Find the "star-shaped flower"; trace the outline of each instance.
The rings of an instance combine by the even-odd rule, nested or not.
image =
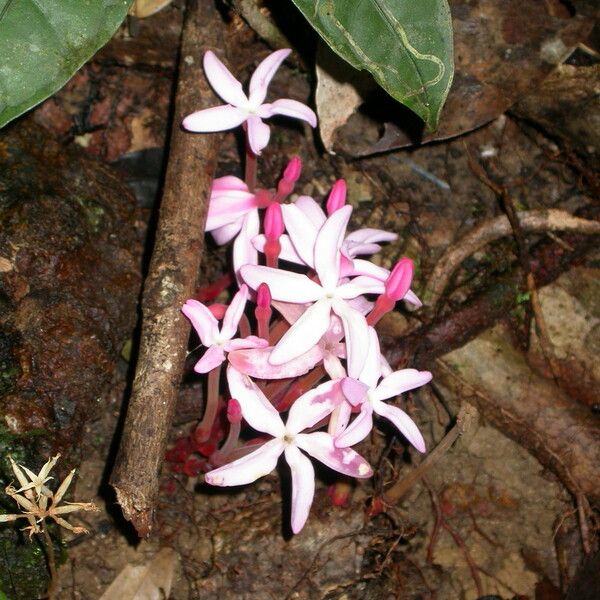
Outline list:
[[[22,486],[18,491],[11,484],[5,489],[6,494],[12,498],[22,510],[22,514],[0,514],[0,522],[11,522],[21,518],[27,519],[29,523],[28,529],[31,537],[32,534],[43,532],[45,518],[51,518],[60,526],[77,533],[87,533],[86,528],[73,526],[61,516],[80,510],[89,511],[97,511],[96,506],[92,503],[68,502],[59,506],[74,476],[75,468],[71,471],[63,481],[55,493],[45,486],[45,482],[52,478],[47,476],[55,464],[60,455],[57,455],[45,463],[37,476],[31,471],[25,467],[20,467],[9,457],[13,471]],[[23,470],[27,473],[31,480],[28,483]]]
[[[225,352],[239,349],[264,347],[268,345],[267,341],[255,336],[233,339],[243,314],[248,295],[248,289],[246,285],[242,285],[239,291],[235,295],[225,313],[222,326],[220,332],[217,320],[210,310],[202,303],[193,299],[188,300],[182,308],[182,311],[191,322],[203,345],[207,347],[207,351],[194,367],[195,371],[199,373],[207,373],[225,361]]]
[[[373,472],[366,460],[350,448],[336,448],[332,437],[326,432],[301,433],[306,429],[311,428],[329,415],[341,401],[339,381],[330,381],[322,384],[298,398],[291,408],[285,425],[278,412],[251,379],[229,366],[227,373],[230,393],[240,404],[243,416],[250,426],[257,430],[272,435],[272,439],[253,452],[224,466],[208,472],[204,477],[210,485],[233,486],[249,483],[273,471],[282,453],[291,469],[292,481],[292,500],[291,525],[294,533],[298,533],[306,522],[314,494],[314,469],[311,462],[301,451],[302,450],[331,468],[343,474],[358,478],[369,478]]]
[[[259,64],[250,81],[248,97],[244,92],[241,84],[231,73],[212,51],[207,51],[204,57],[204,67],[207,78],[216,93],[228,104],[197,111],[187,116],[182,124],[185,129],[195,132],[210,132],[228,130],[246,123],[248,142],[253,153],[259,155],[268,143],[270,135],[269,127],[261,120],[277,115],[283,115],[307,121],[312,127],[316,127],[317,121],[315,113],[307,106],[295,100],[289,99],[279,99],[272,103],[264,103],[270,81],[281,64],[290,53],[291,49],[283,49],[272,53]]]
[[[373,412],[391,421],[416,449],[421,452],[426,452],[425,441],[413,420],[400,408],[386,404],[382,401],[428,383],[432,377],[431,372],[412,369],[403,369],[389,374],[379,382],[382,371],[382,365],[379,342],[375,329],[369,327],[369,348],[364,367],[358,379],[349,378],[343,379],[341,385],[346,398],[352,405],[361,407],[360,413],[355,419],[335,440],[336,447],[344,447],[356,444],[365,438],[373,427]]]
[[[305,275],[267,267],[248,265],[241,267],[240,274],[243,280],[255,290],[263,281],[268,285],[274,300],[297,303],[312,303],[275,346],[269,360],[274,365],[282,364],[299,356],[316,345],[328,328],[332,312],[342,320],[347,351],[348,371],[351,375],[360,373],[368,343],[367,323],[364,316],[350,305],[348,301],[368,293],[381,293],[384,288],[383,283],[368,277],[357,277],[349,281],[340,282],[341,254],[340,250],[352,207],[347,205],[334,212],[325,222],[319,231],[314,245],[313,262],[319,282],[314,281]]]

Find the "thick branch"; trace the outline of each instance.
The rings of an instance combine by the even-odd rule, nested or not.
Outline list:
[[[210,48],[217,51],[222,24],[210,0],[190,0],[187,4],[186,17],[183,32],[169,158],[153,253],[142,299],[143,321],[138,362],[119,452],[111,481],[125,517],[131,520],[140,536],[147,536],[151,529],[158,488],[158,477],[164,456],[167,438],[180,383],[190,326],[179,310],[185,301],[193,295],[203,249],[203,234],[208,202],[208,195],[216,163],[218,137],[211,135],[193,135],[183,131],[179,123],[186,114],[217,103],[204,77],[201,65],[204,52]]]
[[[430,276],[423,295],[425,303],[432,308],[436,306],[440,298],[447,286],[453,274],[463,261],[489,243],[512,234],[512,229],[509,219],[505,216],[500,216],[480,224],[455,244],[452,244],[436,265]],[[547,210],[535,210],[517,213],[521,229],[527,232],[539,232],[572,231],[590,234],[600,234],[600,222],[584,219],[572,215],[565,211],[553,209]]]

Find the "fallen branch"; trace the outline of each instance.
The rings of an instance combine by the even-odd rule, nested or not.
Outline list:
[[[483,222],[455,244],[451,245],[436,265],[428,280],[423,296],[425,303],[431,310],[435,309],[453,274],[464,260],[491,242],[513,234],[509,218],[503,215]],[[567,231],[588,234],[600,234],[600,222],[581,218],[562,210],[549,209],[525,211],[517,213],[520,225],[523,231],[528,232]]]
[[[523,353],[513,346],[509,335],[500,328],[496,328],[436,361],[436,378],[458,396],[475,405],[486,420],[535,456],[539,462],[553,472],[586,510],[586,496],[596,505],[600,505],[600,432],[595,424],[594,417],[588,409],[575,402],[557,387],[554,383],[531,370]]]
[[[213,135],[197,136],[183,132],[179,124],[185,115],[214,103],[214,97],[203,75],[202,56],[208,48],[218,51],[222,44],[218,38],[222,25],[213,3],[207,0],[188,0],[183,31],[177,89],[168,164],[154,248],[142,300],[143,319],[139,354],[134,382],[119,450],[111,480],[125,517],[132,522],[141,537],[150,535],[158,489],[158,479],[182,373],[190,327],[179,308],[194,293],[203,247],[203,234],[207,208],[207,199],[216,163],[218,137]]]
[[[381,340],[382,348],[391,364],[397,368],[405,367],[408,363],[419,368],[427,368],[435,358],[463,345],[500,320],[506,318],[517,305],[517,295],[522,282],[522,272],[517,267],[513,272],[497,280],[491,287],[477,295],[456,309],[449,315],[438,316],[432,321],[418,327],[402,338],[387,336],[383,330]],[[573,251],[568,251],[552,243],[540,245],[532,251],[532,271],[536,284],[541,287],[550,283],[595,247],[593,239],[572,235],[567,240]],[[503,220],[507,235],[511,233],[507,217],[499,217],[496,222]]]

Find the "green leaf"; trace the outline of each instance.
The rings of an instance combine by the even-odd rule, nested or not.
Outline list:
[[[124,19],[132,0],[0,0],[0,128],[7,123],[60,89],[81,66],[102,46],[109,40]]]
[[[431,131],[437,126],[441,109],[447,96],[453,77],[453,52],[451,16],[447,0],[292,0],[312,25],[334,51],[359,70],[367,69],[381,86],[393,97],[408,107],[423,119]]]

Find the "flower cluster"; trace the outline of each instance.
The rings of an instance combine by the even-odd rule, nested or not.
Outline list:
[[[314,494],[314,468],[309,456],[347,477],[366,478],[373,474],[370,464],[351,447],[363,440],[373,428],[373,414],[389,420],[419,452],[425,452],[425,442],[415,423],[403,410],[386,400],[430,382],[431,373],[412,369],[393,371],[381,352],[374,324],[401,300],[420,306],[420,301],[411,289],[414,266],[411,260],[403,257],[390,272],[367,259],[396,237],[394,233],[372,228],[347,231],[353,209],[346,201],[346,186],[343,180],[336,181],[323,208],[309,195],[289,199],[302,170],[299,157],[291,160],[274,190],[252,190],[245,182],[231,175],[214,180],[206,228],[220,245],[233,241],[233,266],[239,288],[228,307],[217,303],[209,306],[190,298],[182,309],[206,349],[194,369],[209,376],[206,412],[194,435],[195,449],[203,448],[208,460],[199,466],[210,485],[233,486],[249,483],[273,471],[282,453],[292,473],[292,530],[296,533],[305,525]],[[264,105],[268,84],[289,50],[281,50],[264,59],[252,77],[249,97],[226,68],[210,51],[205,58],[205,69],[212,86],[228,105],[194,113],[185,119],[183,126],[194,131],[215,131],[245,123],[248,145],[257,155],[268,143],[268,128],[261,120],[276,113],[304,119],[314,126],[317,121],[309,107],[288,99]],[[225,412],[219,389],[220,369],[225,362],[228,406]],[[261,435],[243,444],[238,438],[243,422]],[[245,311],[250,300],[255,304],[253,319],[256,336]]]

